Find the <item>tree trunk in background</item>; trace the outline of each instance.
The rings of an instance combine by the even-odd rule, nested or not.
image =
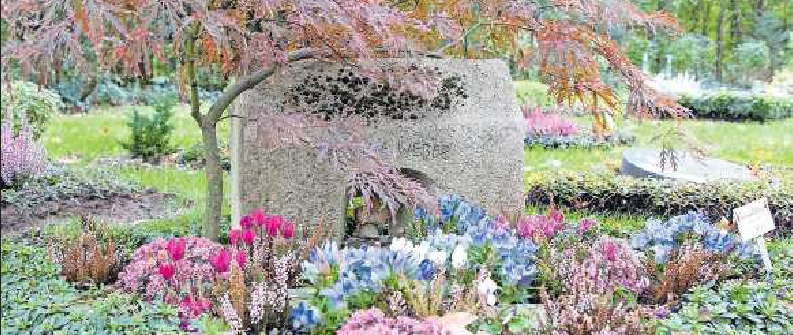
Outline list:
[[[706,36],[707,38],[708,34],[709,18],[711,4],[710,0],[706,0],[704,6],[703,20],[702,22],[701,35]]]
[[[719,11],[717,19],[716,34],[716,46],[717,48],[716,53],[715,76],[717,81],[721,82],[723,78],[723,68],[722,70],[723,62],[723,24],[725,12],[725,8],[724,4],[725,0],[719,0]]]
[[[737,0],[730,0],[731,21],[730,28],[730,49],[735,47],[741,43],[742,34],[741,31],[741,10],[739,6]]]
[[[221,218],[223,199],[223,171],[220,162],[220,156],[217,135],[217,122],[204,117],[204,122],[201,123],[201,127],[205,158],[205,170],[207,181],[207,196],[205,205],[204,222],[204,236],[215,241],[219,239],[219,225]]]
[[[691,26],[690,28],[692,31],[696,29],[700,19],[700,13],[703,9],[703,0],[697,0],[695,7],[693,11],[692,16]]]

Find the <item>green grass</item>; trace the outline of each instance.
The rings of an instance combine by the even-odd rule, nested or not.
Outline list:
[[[703,120],[687,120],[680,124],[683,130],[691,134],[707,151],[709,155],[742,164],[759,163],[775,166],[793,167],[793,119],[764,123],[743,123]],[[611,169],[619,167],[622,151],[627,147],[614,147],[616,148],[548,150],[540,148],[526,148],[524,155],[525,168],[528,172],[555,169],[564,169],[580,171]],[[635,146],[660,146],[650,141],[662,129],[675,126],[674,121],[653,121],[640,122],[628,121],[622,126],[638,137]],[[586,118],[578,118],[579,123],[585,124],[590,121]]]
[[[128,154],[120,144],[129,137],[130,133],[127,124],[129,115],[135,108],[147,115],[151,115],[153,108],[146,106],[103,107],[86,115],[64,115],[53,118],[49,123],[43,138],[43,144],[50,158],[57,160],[63,158],[76,158],[83,162],[88,162],[102,156],[116,156]],[[176,107],[173,119],[174,129],[171,140],[172,146],[176,148],[188,148],[201,143],[200,129],[189,113],[187,106],[181,105]],[[219,137],[223,140],[229,137],[229,122],[224,121],[219,124]]]

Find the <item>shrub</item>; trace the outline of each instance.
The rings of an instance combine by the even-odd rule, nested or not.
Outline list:
[[[721,91],[716,93],[699,96],[690,96],[684,95],[678,98],[678,102],[683,106],[690,109],[694,115],[701,118],[705,118],[727,120],[748,120],[763,121],[793,117],[793,98],[782,96],[773,96],[739,92],[727,91]]]
[[[4,86],[0,95],[3,109],[2,114],[3,123],[9,122],[12,126],[14,131],[18,132],[25,123],[29,124],[34,138],[38,139],[45,130],[46,123],[64,107],[60,95],[55,92],[29,82],[14,81],[10,85],[10,89]]]
[[[60,265],[60,272],[69,282],[83,284],[104,284],[110,281],[120,269],[121,261],[125,256],[118,250],[107,224],[100,223],[87,217],[80,217],[80,223],[82,228],[77,236],[63,236],[54,240],[52,245],[53,251],[52,257],[54,262]]]
[[[113,293],[107,295],[103,292],[92,290],[84,292],[77,291],[67,282],[59,278],[57,267],[47,259],[47,254],[45,250],[30,245],[8,241],[4,239],[2,243],[2,311],[2,334],[179,334],[177,310],[159,301],[144,302],[132,295]]]
[[[764,181],[738,183],[726,181],[703,183],[676,182],[671,180],[643,179],[617,175],[608,172],[588,173],[580,173],[565,171],[550,171],[527,176],[527,205],[536,205],[549,204],[552,198],[557,204],[573,208],[583,208],[595,212],[616,212],[648,216],[657,216],[668,217],[691,210],[702,211],[714,221],[718,221],[722,218],[731,219],[733,209],[764,196],[769,199],[769,206],[777,226],[777,234],[788,234],[793,228],[793,181],[784,179],[771,183]]]
[[[27,125],[23,125],[18,132],[14,132],[10,124],[3,122],[0,126],[0,145],[1,155],[0,159],[1,183],[3,188],[17,184],[29,177],[35,177],[44,172],[47,167],[46,155],[44,149],[36,142],[32,133]]]
[[[133,157],[139,157],[150,161],[173,151],[170,145],[170,137],[174,127],[171,122],[171,118],[173,114],[172,109],[176,102],[173,98],[166,97],[156,101],[153,106],[155,111],[151,118],[141,115],[137,109],[131,114],[128,124],[131,132],[129,140],[121,144],[125,149],[129,150]]]
[[[417,320],[409,317],[389,318],[380,310],[374,308],[372,309],[356,311],[343,327],[336,333],[339,335],[360,335],[383,334],[406,335],[410,334],[423,335],[435,335],[448,334],[441,325],[433,321]]]

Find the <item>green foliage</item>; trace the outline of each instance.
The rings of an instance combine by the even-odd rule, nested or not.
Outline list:
[[[548,86],[542,83],[534,81],[514,81],[515,93],[518,100],[521,104],[526,104],[534,106],[553,106],[554,103],[548,93]]]
[[[682,105],[692,110],[697,117],[706,118],[728,120],[749,120],[764,121],[774,119],[793,117],[793,98],[789,97],[778,97],[761,95],[747,94],[730,91],[722,91],[714,94],[704,95],[699,97],[685,96],[681,96],[677,101]]]
[[[658,329],[658,334],[673,334],[679,332],[692,331],[700,335],[732,334],[749,335],[780,335],[793,333],[793,292],[788,288],[793,282],[789,278],[776,280],[771,283],[757,282],[730,282],[718,288],[708,287],[698,287],[685,296],[685,300],[679,310],[660,322]]]
[[[2,240],[2,334],[179,334],[177,309],[159,301],[145,302],[132,295],[114,293],[106,294],[102,290],[79,291],[57,276],[57,269],[47,258],[46,250],[29,245]]]
[[[170,97],[165,97],[154,102],[154,115],[150,118],[143,115],[136,109],[131,113],[128,125],[131,131],[130,137],[128,141],[121,144],[125,149],[129,150],[133,157],[139,157],[150,160],[172,152],[170,142],[171,134],[174,129],[171,119],[173,115],[172,109],[176,104],[176,100]]]
[[[793,229],[793,180],[783,180],[773,184],[763,181],[738,183],[733,182],[683,183],[666,180],[633,178],[606,172],[596,173],[554,172],[548,171],[542,174],[534,174],[527,177],[527,205],[548,204],[552,197],[557,204],[574,208],[584,207],[595,212],[614,212],[653,216],[673,216],[692,210],[705,210],[712,219],[731,218],[733,209],[763,196],[768,197],[770,209],[780,233],[790,233]]]
[[[18,131],[25,119],[33,130],[34,137],[39,138],[44,131],[47,123],[52,116],[57,115],[63,105],[61,98],[57,93],[29,82],[15,81],[10,84],[10,89],[4,85],[0,91],[0,98],[3,110],[2,113],[3,122],[7,122],[6,118],[10,117],[15,130]]]

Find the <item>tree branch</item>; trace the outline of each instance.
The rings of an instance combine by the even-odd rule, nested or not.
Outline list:
[[[239,95],[248,90],[253,88],[273,74],[278,66],[278,63],[255,72],[242,78],[237,82],[225,90],[218,99],[214,102],[206,116],[208,121],[216,123],[221,119],[223,113],[226,109]],[[287,62],[293,62],[314,57],[313,49],[301,49],[296,51],[291,52],[288,57]]]

